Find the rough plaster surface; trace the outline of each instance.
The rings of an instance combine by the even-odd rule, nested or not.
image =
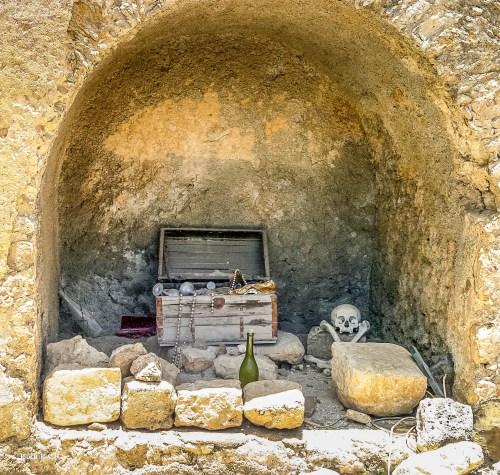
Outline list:
[[[374,322],[384,334],[417,341],[435,354],[448,347],[456,363],[455,395],[472,403],[498,396],[498,353],[492,331],[498,323],[499,293],[499,220],[496,211],[500,190],[498,87],[499,5],[493,1],[430,2],[413,0],[397,3],[366,0],[288,2],[286,11],[274,0],[232,2],[203,0],[114,2],[50,0],[43,2],[6,0],[0,4],[0,28],[2,32],[2,98],[0,102],[0,136],[2,172],[0,178],[0,310],[3,331],[0,335],[0,370],[17,389],[21,383],[27,410],[34,417],[37,405],[37,385],[42,342],[57,336],[58,236],[58,176],[73,123],[87,107],[88,91],[93,91],[144,51],[173,38],[187,36],[187,48],[194,32],[269,37],[269,44],[282,44],[286,50],[297,50],[344,91],[350,91],[349,102],[355,104],[376,166],[377,207],[373,273],[372,310]],[[27,432],[14,430],[1,436],[26,436]],[[201,88],[198,102],[202,101],[207,88]],[[279,122],[271,128],[284,133]],[[107,174],[96,170],[95,179]],[[229,134],[227,140],[243,137]]]

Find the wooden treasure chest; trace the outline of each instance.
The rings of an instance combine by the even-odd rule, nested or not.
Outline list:
[[[264,230],[233,230],[186,228],[162,228],[160,232],[159,264],[158,277],[160,282],[164,282],[165,293],[156,298],[157,333],[159,344],[163,346],[176,346],[201,340],[211,344],[238,344],[246,341],[246,333],[253,330],[255,343],[275,343],[277,339],[277,296],[266,287],[270,278],[266,236]],[[194,285],[195,295],[173,295],[184,281]],[[245,286],[241,289],[236,288],[236,270],[240,270]]]

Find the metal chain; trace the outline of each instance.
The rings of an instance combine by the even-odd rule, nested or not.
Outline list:
[[[193,327],[194,321],[194,317],[196,302],[196,293],[195,291],[191,304],[191,312],[189,324],[188,328],[185,335],[184,341],[180,349],[179,347],[180,333],[182,310],[182,306],[181,297],[179,294],[178,310],[177,329],[175,346],[174,361],[174,365],[179,368],[182,366],[182,362],[180,358],[183,349],[186,345],[188,337],[188,329]]]
[[[238,275],[239,280],[241,280],[243,284],[243,285],[247,285],[247,281],[245,279],[243,274],[240,269],[236,269],[232,278],[232,281],[230,287],[230,292],[232,292],[233,291],[236,284],[236,279]]]

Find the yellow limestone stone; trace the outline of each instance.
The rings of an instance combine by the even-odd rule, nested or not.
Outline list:
[[[150,430],[165,429],[171,428],[173,424],[173,415],[177,399],[176,391],[172,385],[168,381],[155,382],[149,382],[139,381],[132,378],[127,378],[123,387],[121,414],[120,418],[125,427],[131,429],[137,429],[141,428]]]
[[[259,381],[247,384],[244,389],[244,415],[251,422],[256,425],[263,426],[269,429],[292,429],[301,426],[304,420],[304,415],[305,401],[300,384],[291,381],[279,380],[273,381]]]
[[[342,343],[333,342],[332,347],[332,378],[336,387],[339,399],[345,407],[377,416],[390,416],[402,414],[409,414],[424,396],[427,386],[427,379],[421,372],[406,349],[398,345],[386,343]]]
[[[82,368],[75,365],[60,365],[47,378],[44,383],[43,396],[43,411],[45,421],[61,426],[69,426],[81,424],[89,424],[93,422],[109,422],[117,420],[120,416],[121,372],[119,368]]]
[[[176,388],[178,397],[175,419],[175,426],[179,427],[186,426],[193,426],[210,430],[217,430],[241,426],[243,419],[242,391],[239,380],[222,380],[200,381],[194,383],[181,385]]]

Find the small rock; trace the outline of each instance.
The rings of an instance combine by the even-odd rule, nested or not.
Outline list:
[[[186,347],[181,350],[181,360],[185,371],[193,373],[199,373],[211,367],[217,355],[218,348],[213,346],[205,349],[200,349],[193,347]]]
[[[239,370],[244,357],[244,355],[235,356],[221,355],[214,360],[214,365],[217,376],[226,379],[239,379]],[[255,357],[259,371],[259,380],[273,380],[277,379],[278,371],[277,365],[267,357],[257,355]]]
[[[227,346],[226,349],[226,354],[232,356],[237,356],[240,354],[241,354],[237,346]],[[220,356],[219,354],[218,356]]]
[[[368,425],[371,424],[372,419],[369,415],[361,412],[350,409],[348,409],[346,413],[346,418],[362,424]]]
[[[304,416],[307,418],[312,417],[315,411],[317,402],[317,397],[313,395],[308,395],[304,397],[305,401],[304,406],[305,404]]]
[[[293,370],[294,369],[301,372],[304,371],[304,366],[303,364],[300,364],[293,366]]]
[[[178,397],[175,413],[175,427],[192,426],[210,430],[217,430],[241,426],[243,419],[243,407],[241,386],[239,380],[224,380],[200,381],[194,383],[181,385],[176,388]]]
[[[166,381],[175,386],[177,379],[179,375],[180,371],[175,365],[159,357],[158,358],[161,368],[161,379]]]
[[[124,345],[114,350],[111,355],[109,361],[109,367],[116,367],[120,368],[123,378],[131,375],[130,369],[132,364],[135,359],[140,356],[148,353],[147,351],[141,343],[132,344]]]
[[[326,376],[331,376],[332,372],[330,368],[326,368],[324,369],[323,369],[322,373]]]
[[[137,380],[144,381],[152,381],[157,382],[161,381],[162,377],[162,366],[159,359],[156,355],[152,353],[148,353],[148,354],[140,356],[134,360],[131,366],[130,370],[133,375]]]
[[[304,399],[301,386],[297,383],[291,381],[279,380],[273,381],[259,381],[247,384],[243,389],[244,404],[243,408],[245,416],[249,421],[256,425],[263,426],[269,429],[292,429],[301,426],[304,420]]]
[[[332,378],[335,385],[339,399],[345,407],[376,416],[391,416],[403,414],[410,414],[425,394],[427,387],[427,379],[420,371],[407,350],[400,346],[387,343],[340,343],[334,342],[332,346]]]
[[[304,347],[297,336],[290,333],[278,330],[278,336],[275,344],[262,344],[254,345],[254,355],[266,356],[275,362],[287,362],[290,364],[297,364],[302,361],[305,353]],[[246,344],[240,344],[237,349],[242,353],[245,353],[246,349]]]
[[[172,362],[171,356],[172,352],[172,348],[164,346],[160,346],[158,339],[156,335],[155,335],[148,338],[144,344],[145,347],[148,352],[156,354],[159,357],[170,362]]]
[[[104,353],[98,351],[87,343],[79,334],[71,339],[47,344],[47,356],[45,362],[45,374],[48,374],[56,367],[63,364],[77,364],[81,366],[92,367],[107,367],[109,360],[108,356]]]
[[[471,407],[457,402],[448,398],[429,398],[421,401],[418,408],[416,416],[417,442],[417,446],[420,452],[436,449],[449,443],[470,440],[472,436],[473,422],[473,415]]]
[[[106,430],[107,428],[107,426],[103,424],[99,423],[96,422],[89,425],[88,428],[89,430],[98,431],[100,432]]]
[[[289,370],[283,369],[284,368],[279,368],[278,371],[278,375],[285,376],[287,376],[289,374]]]
[[[393,475],[427,475],[431,474],[442,475],[461,475],[469,473],[482,465],[484,461],[483,454],[480,446],[472,442],[465,441],[449,444],[439,449],[411,455],[394,470]]]
[[[165,429],[171,428],[173,424],[173,415],[177,399],[177,396],[173,385],[166,381],[156,382],[150,382],[138,381],[132,378],[127,378],[124,383],[121,402],[122,402],[120,419],[126,428],[133,429],[146,429],[150,430]]]
[[[219,345],[217,348],[216,352],[216,356],[221,356],[219,355],[227,354],[227,349],[225,345]]]
[[[77,365],[60,365],[45,380],[43,390],[43,408],[44,420],[50,423],[61,426],[68,426],[98,422],[109,422],[117,420],[120,415],[121,375],[119,368],[90,368],[68,369],[77,367]]]
[[[282,369],[284,369],[288,371],[291,369],[291,365],[287,362],[282,362],[279,364],[279,368]]]
[[[334,341],[330,333],[322,331],[319,326],[316,326],[311,328],[307,337],[307,354],[323,360],[330,360],[332,356],[331,350],[331,346]],[[354,336],[347,333],[341,333],[339,336],[343,342],[350,342]],[[366,342],[366,338],[364,335],[359,342],[362,343]]]

